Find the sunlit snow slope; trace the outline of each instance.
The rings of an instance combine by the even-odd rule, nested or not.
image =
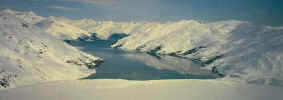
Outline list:
[[[45,17],[39,16],[32,12],[21,12],[15,11],[8,9],[6,9],[2,11],[8,14],[16,16],[19,19],[23,20],[27,23],[35,25],[42,29],[42,30],[59,39],[65,40],[66,39],[75,39],[83,35],[89,35],[89,32],[80,28],[81,27],[73,26],[72,24],[68,24],[69,21],[73,21],[70,19],[66,19],[68,18],[49,16],[51,17]]]
[[[68,45],[62,41],[56,39],[35,26],[31,23],[16,16],[10,12],[6,10],[0,12],[0,87],[10,87],[26,85],[41,82],[59,80],[76,79],[84,77],[90,74],[95,72],[95,70],[90,70],[91,67],[96,66],[97,62],[101,61],[101,59],[81,52],[78,50]]]
[[[283,88],[281,87],[264,86],[258,85],[241,84],[237,84],[230,82],[225,81],[209,80],[162,80],[140,81],[116,80],[78,80],[76,81],[63,81],[52,83],[43,84],[20,88],[11,89],[2,91],[0,91],[0,99],[3,100],[189,100],[253,100],[282,100],[283,98],[282,92]]]

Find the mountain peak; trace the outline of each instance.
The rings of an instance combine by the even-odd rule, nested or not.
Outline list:
[[[5,14],[14,15],[18,18],[22,19],[28,23],[34,24],[39,22],[45,18],[40,16],[39,16],[35,14],[35,13],[31,11],[27,12],[22,12],[16,11],[9,9],[5,9],[1,11],[0,12],[2,12],[2,14]]]
[[[1,12],[9,14],[14,14],[18,12],[10,9],[5,9],[1,11]]]

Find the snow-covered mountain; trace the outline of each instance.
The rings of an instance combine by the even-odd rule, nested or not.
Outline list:
[[[173,55],[174,56],[187,58],[202,64],[206,68],[212,69],[217,67],[217,71],[227,75],[243,79],[247,82],[253,83],[277,85],[282,85],[283,79],[283,58],[283,28],[276,28],[265,26],[260,26],[248,23],[249,22],[233,21],[226,21],[210,23],[200,23],[196,21],[182,21],[173,23],[143,25],[139,26],[138,30],[131,31],[129,36],[120,40],[111,47],[119,47],[126,50],[138,50],[146,52],[150,52],[154,51],[154,53],[162,55],[163,54]]]
[[[46,18],[37,15],[33,12],[29,11],[31,12],[21,12],[8,9],[3,9],[5,10],[1,11],[11,15],[14,15],[18,18],[23,20],[27,23],[34,24],[39,22],[45,19]]]
[[[256,25],[248,22],[232,20],[223,21],[206,23],[202,23],[192,20],[185,20],[177,22],[167,22],[163,23],[153,22],[116,22],[106,21],[104,22],[94,21],[90,19],[82,19],[84,20],[69,21],[68,23],[81,28],[82,29],[87,30],[92,33],[97,33],[99,38],[106,39],[115,33],[124,33],[130,36],[121,39],[111,47],[118,47],[125,50],[138,50],[143,52],[154,53],[161,56],[164,54],[190,59],[203,65],[205,69],[215,70],[220,73],[222,73],[233,79],[237,79],[244,80],[244,82],[260,84],[279,85],[283,85],[283,59],[282,61],[283,53],[283,27],[275,27]]]
[[[244,80],[245,82],[262,84],[279,85],[283,85],[283,46],[283,27],[272,27],[252,24],[248,22],[231,20],[205,23],[202,23],[198,21],[190,20],[186,20],[175,22],[123,22],[101,21],[96,21],[88,18],[86,19],[76,20],[60,17],[51,17],[47,18],[34,18],[40,21],[30,21],[34,24],[44,30],[48,33],[60,39],[74,39],[84,35],[88,36],[95,32],[100,39],[108,39],[112,34],[119,33],[124,33],[130,35],[116,42],[112,47],[118,47],[124,50],[136,50],[160,56],[164,54],[189,59],[196,62],[202,64],[204,68],[217,71],[224,74],[233,79],[237,79]],[[31,14],[22,14],[25,15],[35,15]],[[29,19],[29,17],[25,17],[25,19]]]
[[[162,23],[156,22],[123,22],[101,21],[96,21],[89,19],[81,19],[83,20],[68,21],[69,24],[79,27],[92,33],[97,33],[97,36],[102,39],[108,39],[113,33],[124,33],[130,35],[116,42],[112,47],[118,47],[124,50],[136,50],[162,56],[163,54],[175,56],[183,58],[191,59],[196,62],[202,64],[204,68],[212,70],[216,69],[216,71],[224,74],[233,79],[237,79],[244,80],[244,82],[260,84],[279,85],[283,85],[283,58],[282,60],[283,54],[283,27],[274,27],[258,25],[247,22],[232,20],[204,23],[192,20],[185,20],[177,22],[166,22]]]
[[[39,16],[32,12],[21,12],[15,11],[8,9],[6,9],[1,12],[4,12],[8,14],[16,16],[19,19],[23,20],[27,23],[35,25],[40,28],[44,31],[57,38],[58,39],[64,40],[67,39],[76,39],[81,36],[86,35],[86,36],[90,35],[88,31],[85,30],[71,24],[70,23],[69,25],[70,21],[75,22],[72,20],[67,18],[51,16],[49,17],[45,17]]]
[[[77,39],[77,38],[82,36],[85,35],[87,36],[90,35],[88,31],[81,29],[78,27],[68,24],[63,21],[59,21],[54,17],[50,16],[52,17],[49,17],[35,24],[37,26],[44,30],[46,32],[58,38],[58,39],[67,40],[67,39],[70,40]]]
[[[50,81],[61,80],[76,79],[88,76],[88,75],[96,72],[92,68],[96,66],[101,60],[100,58],[96,57],[86,54],[67,44],[60,40],[58,40],[49,34],[43,31],[32,23],[33,21],[28,20],[24,20],[16,14],[8,10],[0,11],[0,76],[0,87],[10,87],[26,85]]]

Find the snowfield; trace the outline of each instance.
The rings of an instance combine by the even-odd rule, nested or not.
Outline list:
[[[8,10],[0,12],[0,77],[0,88],[5,87],[11,87],[27,85],[44,82],[60,80],[78,79],[79,78],[85,77],[95,72],[95,70],[89,68],[96,66],[97,63],[101,61],[101,59],[84,53],[67,44],[60,40],[55,39],[54,37],[46,33],[36,26],[16,16]]]
[[[79,80],[77,81],[62,81],[54,83],[41,84],[32,86],[0,91],[0,100],[189,100],[187,99],[194,100],[282,100],[283,98],[282,94],[283,88],[281,87],[276,87],[255,85],[239,84],[225,81],[217,80],[164,80],[142,81],[113,80]]]
[[[68,24],[64,23],[65,22],[56,21],[56,18],[51,16],[52,17],[49,17],[45,19],[40,22],[36,23],[36,26],[38,26],[45,31],[50,34],[59,39],[66,40],[72,40],[76,39],[81,36],[84,35],[88,36],[89,35],[90,35],[88,31],[81,29],[78,27]]]

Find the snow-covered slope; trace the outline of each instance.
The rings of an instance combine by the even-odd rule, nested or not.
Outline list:
[[[45,19],[46,18],[37,15],[33,12],[20,12],[8,9],[4,9],[6,10],[1,11],[12,15],[16,15],[16,17],[23,20],[28,23],[33,24],[37,23]]]
[[[97,36],[102,39],[108,39],[112,34],[121,33],[129,34],[138,31],[136,30],[140,30],[141,26],[145,24],[143,23],[126,22],[122,22],[104,21],[94,21],[90,19],[81,19],[83,20],[79,20],[75,21],[72,23],[71,24],[93,33],[97,33]]]
[[[65,21],[59,21],[61,20],[56,18],[56,17],[51,17],[53,16],[46,18],[47,19],[41,21],[35,24],[45,31],[50,34],[58,38],[58,39],[67,40],[71,40],[76,39],[81,36],[84,35],[90,35],[89,32],[79,28],[80,27],[73,26],[64,22]]]
[[[58,40],[46,33],[36,26],[17,16],[6,11],[2,11],[4,12],[0,12],[0,74],[0,87],[8,87],[19,86],[41,82],[60,80],[76,79],[84,77],[90,74],[95,72],[95,70],[89,70],[89,68],[94,67],[101,60],[100,58],[91,56],[87,54],[83,53],[60,40]]]
[[[64,40],[69,39],[76,39],[81,36],[85,35],[88,36],[90,35],[88,31],[84,30],[79,27],[68,24],[71,22],[75,22],[75,19],[74,21],[70,19],[61,17],[49,16],[51,17],[43,17],[39,16],[32,12],[21,12],[15,11],[8,9],[4,9],[6,10],[1,11],[12,15],[14,15],[19,19],[23,20],[27,23],[36,25],[37,26],[46,32],[50,34],[58,39]]]
[[[283,93],[283,88],[281,87],[263,86],[257,85],[237,84],[225,81],[209,80],[163,80],[141,81],[115,80],[77,80],[75,81],[64,81],[53,83],[43,84],[32,86],[1,91],[0,92],[0,99],[3,100],[68,100],[189,100],[187,99],[194,100],[282,100],[283,98],[282,91]]]

